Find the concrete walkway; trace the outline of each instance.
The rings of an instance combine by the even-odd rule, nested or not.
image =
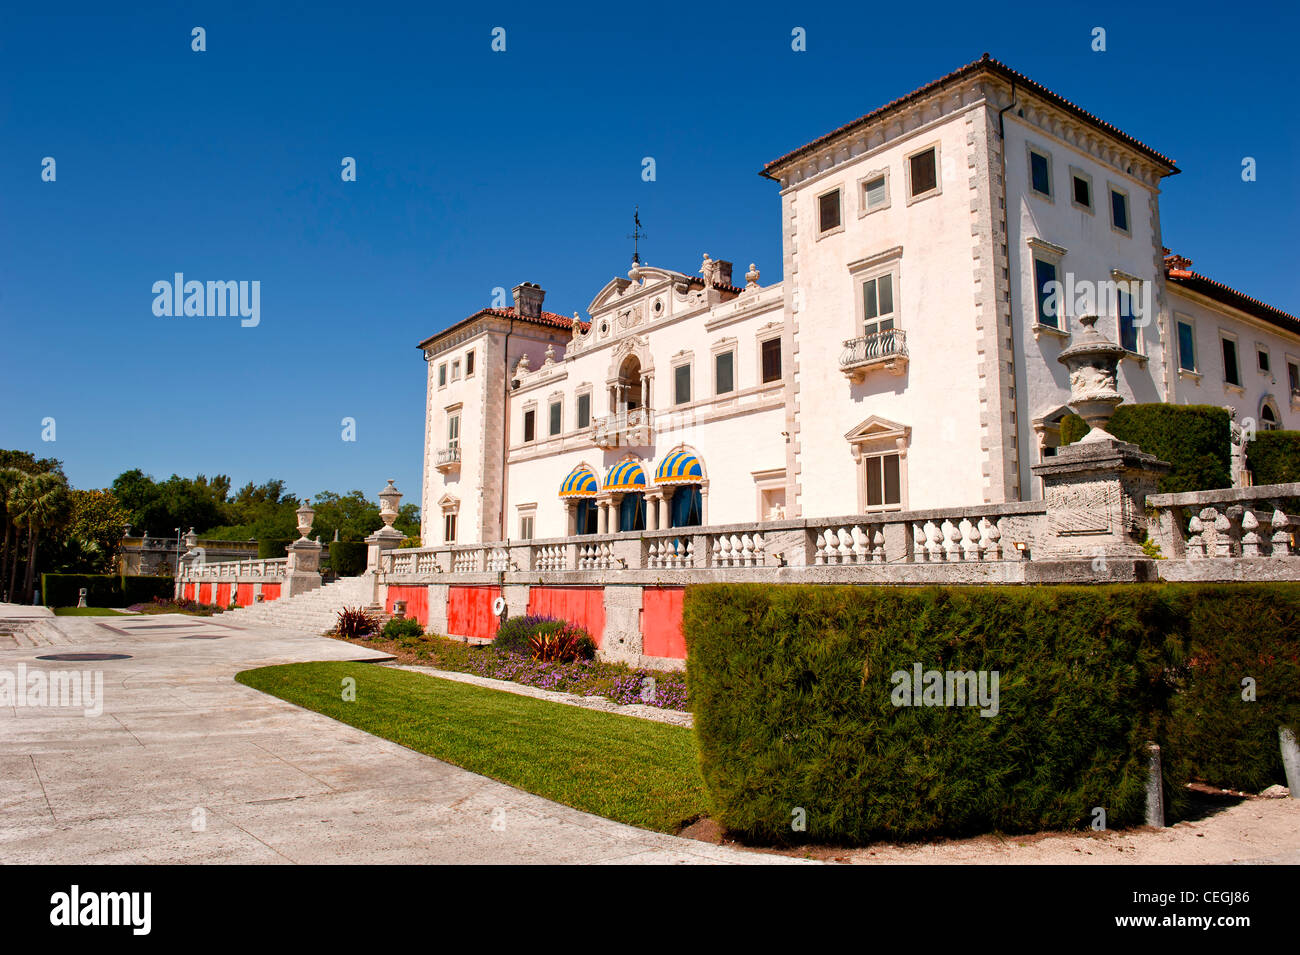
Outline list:
[[[159,616],[46,618],[19,643],[0,644],[0,672],[71,670],[103,674],[103,713],[89,717],[79,708],[0,706],[0,863],[776,863],[790,860],[647,832],[565,807],[420,754],[233,682],[234,673],[253,666],[303,661],[383,659],[379,653],[337,641],[274,629],[222,626],[220,617]],[[58,652],[128,653],[131,659],[88,662],[41,662],[37,656]]]

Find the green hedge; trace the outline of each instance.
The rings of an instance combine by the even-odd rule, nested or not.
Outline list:
[[[737,834],[766,841],[856,843],[879,839],[1079,827],[1092,823],[1094,807],[1104,807],[1109,827],[1142,822],[1148,739],[1181,754],[1165,762],[1166,805],[1174,816],[1185,803],[1183,783],[1193,769],[1243,779],[1227,748],[1244,732],[1251,742],[1239,756],[1256,771],[1263,760],[1268,725],[1285,716],[1293,723],[1300,712],[1300,681],[1279,684],[1293,666],[1300,630],[1300,588],[1293,584],[1213,588],[1217,601],[1198,610],[1197,597],[1208,588],[1163,586],[902,588],[741,585],[688,587],[683,618],[689,651],[688,675],[704,776],[716,819]],[[1260,677],[1277,696],[1270,710],[1217,709],[1213,731],[1203,730],[1205,707],[1218,701],[1204,666],[1189,666],[1189,650],[1231,661],[1241,619],[1271,603],[1271,624],[1258,628],[1260,643],[1291,662]],[[938,671],[999,671],[998,714],[984,718],[977,707],[895,706],[893,673],[912,673],[915,664]],[[806,813],[806,831],[791,830],[796,809]],[[1185,696],[1175,706],[1170,699],[1181,686]],[[1273,766],[1254,775],[1272,779]]]
[[[79,590],[84,586],[87,590],[87,605],[93,607],[119,607],[148,602],[156,598],[171,599],[174,594],[173,577],[145,576],[50,574],[42,574],[42,597],[46,606],[55,607],[77,606],[79,598]]]
[[[1179,614],[1185,621],[1188,642],[1184,664],[1175,670],[1180,691],[1173,699],[1167,722],[1166,762],[1176,779],[1194,779],[1223,787],[1257,792],[1274,783],[1285,783],[1277,730],[1283,724],[1300,730],[1300,585],[1181,585],[1171,589],[1178,599]],[[1243,679],[1253,680],[1255,701],[1243,700]]]
[[[1247,446],[1246,455],[1248,467],[1252,473],[1253,482],[1257,485],[1300,482],[1300,431],[1265,431],[1257,433],[1255,437]]]
[[[1172,465],[1172,470],[1158,480],[1158,489],[1162,494],[1231,487],[1231,418],[1225,409],[1214,406],[1151,403],[1147,404],[1120,404],[1106,429],[1117,438],[1136,444],[1143,450]],[[1062,446],[1073,443],[1087,434],[1088,426],[1080,417],[1070,414],[1061,421],[1060,440]]]
[[[289,539],[259,539],[257,553],[258,559],[276,559],[286,557],[286,549],[293,541]]]
[[[367,558],[367,544],[363,542],[333,541],[329,545],[328,559],[330,569],[338,576],[357,576],[365,570]]]

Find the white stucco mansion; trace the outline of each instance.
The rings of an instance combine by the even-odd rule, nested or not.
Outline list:
[[[514,288],[514,306],[483,309],[421,343],[428,371],[423,498],[423,544],[464,543],[1015,501],[1042,497],[1030,467],[1054,452],[1070,386],[1058,358],[1084,314],[1099,314],[1098,330],[1127,349],[1119,384],[1126,401],[1227,405],[1264,427],[1300,427],[1300,320],[1192,271],[1191,262],[1164,249],[1158,204],[1161,182],[1179,171],[1170,159],[987,55],[768,164],[761,172],[780,185],[784,281],[763,286],[757,269],[733,276],[732,263],[707,257],[696,275],[639,263],[595,294],[585,320],[545,311],[543,288],[527,282]]]

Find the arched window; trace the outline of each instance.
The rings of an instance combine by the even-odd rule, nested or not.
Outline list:
[[[1279,418],[1275,409],[1272,405],[1271,401],[1265,400],[1262,405],[1260,419],[1260,429],[1266,431],[1278,430],[1280,426]]]
[[[702,522],[702,497],[699,485],[682,485],[675,489],[671,500],[670,521],[670,527],[684,527],[699,526]]]
[[[640,492],[630,492],[623,495],[619,505],[619,531],[639,531],[646,529],[646,516],[645,495]]]

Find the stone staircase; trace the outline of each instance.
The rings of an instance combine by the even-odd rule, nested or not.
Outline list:
[[[381,617],[380,608],[373,603],[373,578],[369,576],[343,578],[314,590],[294,596],[256,604],[215,615],[213,622],[238,626],[270,626],[319,634],[336,626],[338,612],[346,607],[366,607]]]

